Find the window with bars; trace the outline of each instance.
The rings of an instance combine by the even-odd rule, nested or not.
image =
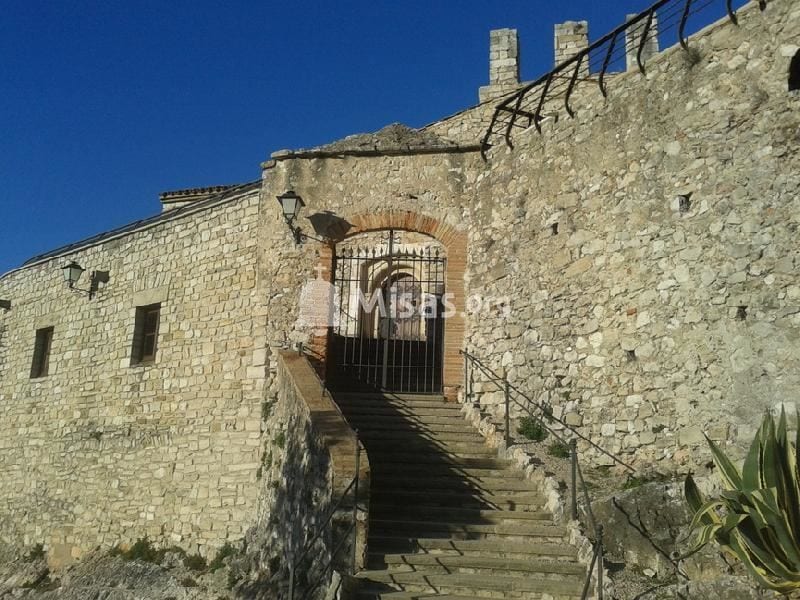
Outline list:
[[[155,361],[157,351],[161,304],[154,304],[136,308],[131,364],[134,365],[147,364]]]
[[[49,372],[50,355],[51,351],[54,327],[48,327],[46,328],[38,329],[36,333],[34,351],[30,377],[32,378],[39,378],[46,377]]]

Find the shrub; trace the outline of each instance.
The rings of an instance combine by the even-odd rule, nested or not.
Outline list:
[[[206,570],[208,566],[205,558],[201,556],[196,554],[197,555],[187,555],[184,559],[184,566],[191,570],[201,572]],[[190,586],[184,586],[187,587],[192,587]]]
[[[211,571],[215,571],[223,567],[225,559],[236,554],[236,548],[230,544],[226,542],[219,550],[216,555],[212,562],[210,563],[209,567]]]
[[[32,547],[30,551],[25,555],[24,559],[28,562],[34,562],[45,558],[46,554],[43,544],[39,543]]]
[[[127,551],[122,553],[123,558],[130,561],[135,560],[158,564],[162,562],[166,551],[162,550],[156,550],[152,545],[148,537],[138,539],[134,545]]]
[[[800,475],[798,471],[798,450],[800,446],[800,429],[794,443],[788,438],[785,412],[782,411],[777,425],[771,415],[766,414],[750,447],[741,472],[711,440],[707,438],[723,489],[721,496],[705,501],[691,476],[685,480],[685,494],[687,502],[694,513],[692,528],[698,530],[694,549],[702,547],[712,540],[716,541],[726,553],[740,560],[754,579],[764,587],[786,595],[800,589]]]
[[[264,401],[262,404],[261,417],[262,421],[267,421],[271,415],[274,402],[270,401]]]
[[[520,420],[517,432],[527,439],[533,441],[540,442],[548,437],[548,431],[539,420],[528,416],[521,419]]]
[[[638,476],[629,476],[626,480],[622,487],[623,490],[628,490],[635,489],[644,485],[648,482],[646,478]]]
[[[227,579],[227,583],[228,589],[233,590],[235,586],[239,583],[241,577],[233,571],[229,571]]]
[[[571,449],[569,445],[562,442],[555,442],[549,446],[548,450],[548,454],[554,457],[561,458],[570,458],[571,454]]]
[[[32,581],[27,581],[20,586],[25,589],[31,589],[43,592],[52,591],[56,590],[59,586],[58,580],[52,580],[50,576],[51,575],[49,569],[45,569],[39,576],[38,578]]]

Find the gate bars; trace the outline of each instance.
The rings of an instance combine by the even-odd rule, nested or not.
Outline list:
[[[442,391],[443,311],[446,260],[436,245],[403,244],[396,232],[389,229],[387,243],[369,248],[345,248],[337,252],[334,277],[338,304],[338,317],[334,323],[333,354],[335,363],[332,375],[335,386],[356,390],[362,388],[394,392],[436,394]]]

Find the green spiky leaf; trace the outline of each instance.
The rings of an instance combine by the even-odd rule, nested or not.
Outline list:
[[[765,416],[746,456],[741,473],[715,443],[708,441],[723,489],[718,497],[705,500],[691,477],[687,477],[684,488],[686,499],[693,513],[692,528],[696,531],[695,548],[714,540],[727,553],[738,558],[757,582],[763,587],[786,594],[800,589],[800,477],[798,473],[800,438],[800,429],[793,444],[789,439],[786,415],[783,409],[777,421],[769,414]]]

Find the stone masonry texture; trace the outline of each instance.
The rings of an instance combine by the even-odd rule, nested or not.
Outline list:
[[[763,411],[786,405],[793,412],[800,388],[800,282],[798,278],[800,207],[800,97],[787,92],[788,65],[798,49],[800,6],[788,0],[773,0],[762,13],[755,4],[739,11],[739,27],[724,19],[691,38],[692,55],[673,47],[649,59],[646,76],[636,70],[615,76],[607,97],[580,86],[572,99],[577,117],[549,121],[541,135],[533,128],[517,133],[513,150],[498,142],[483,159],[478,152],[414,151],[418,139],[442,139],[444,144],[476,144],[488,125],[495,104],[487,102],[426,127],[395,151],[371,156],[347,154],[298,158],[284,152],[265,163],[260,188],[193,212],[170,211],[155,224],[23,267],[0,278],[0,299],[12,301],[11,310],[0,310],[0,543],[21,548],[43,543],[54,563],[66,563],[99,546],[106,548],[142,537],[209,555],[227,541],[236,543],[270,520],[264,456],[277,446],[279,414],[283,432],[307,432],[289,406],[264,420],[264,406],[280,406],[279,350],[314,337],[296,324],[302,287],[332,255],[334,241],[402,217],[406,227],[458,241],[447,257],[464,275],[452,287],[487,301],[445,326],[445,344],[457,339],[536,401],[547,404],[590,439],[637,465],[689,470],[708,461],[704,433],[735,454],[748,443]],[[157,360],[148,366],[130,366],[135,307],[162,303]],[[307,203],[299,221],[303,231],[319,238],[335,230],[332,241],[295,244],[274,197],[293,188]],[[59,268],[73,259],[89,270],[109,271],[110,279],[92,298],[66,288]],[[36,329],[54,326],[49,376],[30,379]],[[501,398],[476,382],[481,402],[491,409]]]

